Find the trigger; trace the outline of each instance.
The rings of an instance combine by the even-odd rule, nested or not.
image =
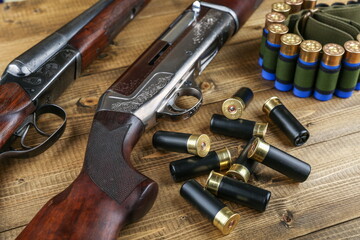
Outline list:
[[[64,110],[60,107],[56,105],[48,104],[50,105],[46,105],[39,107],[36,113],[28,117],[21,127],[17,130],[15,134],[17,137],[21,137],[21,144],[24,149],[16,150],[11,150],[0,153],[0,159],[11,158],[15,157],[18,158],[26,158],[35,156],[43,152],[50,147],[61,137],[65,130],[66,126],[66,114]],[[47,113],[53,114],[59,117],[63,120],[62,124],[51,134],[47,134],[38,128],[36,121],[39,116]],[[47,139],[38,145],[34,147],[29,147],[24,144],[24,140],[29,129],[30,125],[33,125],[38,132],[43,135],[48,137]]]
[[[191,80],[187,80],[184,84],[176,93],[173,98],[168,101],[168,103],[163,110],[159,112],[160,117],[165,117],[175,121],[188,119],[189,118],[195,114],[199,109],[202,103],[203,99],[201,91],[197,86],[195,82]],[[182,96],[190,96],[194,97],[198,99],[198,102],[191,107],[187,109],[185,109],[181,108],[176,105],[176,100]]]

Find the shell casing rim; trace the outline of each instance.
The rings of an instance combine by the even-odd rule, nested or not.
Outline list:
[[[289,56],[293,56],[299,53],[301,42],[302,44],[302,40],[300,36],[296,34],[291,33],[287,33],[287,34],[282,35],[280,39],[281,41],[281,45],[280,52],[285,55]],[[286,41],[285,37],[290,37],[288,36],[293,37],[291,38],[295,40],[294,44],[293,42],[291,43],[288,41]]]
[[[249,169],[244,166],[240,164],[234,163],[226,173],[227,176],[231,177],[244,182],[247,183],[251,175]]]
[[[289,17],[287,16],[289,15],[291,10],[291,6],[288,4],[284,2],[276,2],[278,3],[273,3],[271,6],[272,11],[275,12],[283,14],[285,17]]]
[[[302,6],[302,9],[314,9],[316,8],[317,0],[304,0],[304,2]]]
[[[265,29],[269,29],[268,28],[271,24],[275,24],[275,23],[279,24],[283,24],[285,22],[286,18],[284,15],[284,14],[276,12],[270,12],[265,15]],[[275,16],[273,15],[280,17],[276,19],[274,18],[270,18],[273,16]]]
[[[266,113],[269,117],[270,112],[276,107],[280,105],[284,105],[283,104],[280,99],[276,96],[274,96],[266,100],[264,104],[262,109],[264,113]]]
[[[296,0],[296,2],[294,2],[290,0],[285,0],[285,3],[289,5],[291,8],[290,14],[296,13],[300,11],[301,11],[302,6],[304,1],[302,0]]]
[[[268,35],[267,39],[270,43],[280,45],[281,43],[281,36],[287,33],[288,33],[289,29],[286,25],[282,24],[271,24],[268,29],[269,32]]]
[[[323,46],[323,54],[322,61],[325,65],[330,66],[337,66],[341,64],[341,62],[342,58],[345,53],[345,49],[341,45],[332,43],[331,43]],[[335,54],[331,54],[329,50],[328,52],[328,47],[332,45],[332,46],[336,46],[340,51],[341,49],[341,53]]]
[[[264,161],[270,149],[270,145],[264,141],[263,142],[260,138],[256,138],[252,144],[248,152],[248,157],[261,163],[262,162]]]
[[[207,190],[215,195],[217,195],[220,184],[223,179],[224,175],[223,175],[212,170],[209,175],[206,182],[205,187]]]
[[[213,225],[217,227],[224,235],[228,235],[236,226],[239,223],[240,219],[240,215],[236,213],[235,213],[226,206],[220,210],[216,215],[213,220]]]
[[[267,123],[255,123],[255,125],[253,131],[253,135],[259,137],[264,138],[266,134],[268,127],[269,124]]]
[[[222,111],[225,117],[229,119],[233,120],[237,119],[241,117],[242,113],[246,107],[245,103],[244,102],[241,98],[236,97],[232,97],[224,101],[222,105]],[[230,113],[228,110],[229,106],[232,106],[230,105],[234,105],[236,109],[235,113]]]
[[[196,155],[202,157],[204,157],[209,153],[210,149],[211,142],[209,137],[205,134],[200,134],[202,135],[192,135],[188,138],[187,145],[187,149],[188,153]],[[205,148],[204,150],[202,144],[205,143]]]
[[[352,64],[356,64],[360,63],[360,41],[356,41],[353,40],[345,42],[344,46],[345,50],[345,56],[344,58],[346,62]],[[359,50],[357,51],[349,48],[349,44],[351,44],[352,43],[357,44],[359,48],[358,48]]]
[[[299,58],[303,60],[305,62],[311,63],[316,62],[319,60],[320,53],[322,49],[322,44],[315,40],[304,40],[300,45],[300,54]],[[307,46],[306,43],[313,43],[313,47],[314,46],[317,48],[312,48],[311,50],[305,46]]]
[[[221,150],[215,151],[219,159],[219,163],[220,171],[222,171],[230,168],[230,167],[232,163],[232,158],[231,153],[228,148],[225,147],[225,148]]]

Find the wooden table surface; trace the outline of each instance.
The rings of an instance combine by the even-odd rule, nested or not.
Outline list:
[[[259,45],[264,18],[274,0],[266,0],[241,30],[221,51],[198,80],[204,94],[204,104],[199,113],[189,120],[175,123],[162,122],[144,134],[132,154],[132,160],[136,169],[159,183],[159,195],[151,211],[140,221],[129,225],[122,230],[120,239],[326,239],[360,239],[360,147],[360,92],[356,92],[350,99],[344,100],[337,98],[327,102],[320,102],[312,98],[300,100],[289,93],[281,93],[273,89],[272,83],[262,80],[257,62]],[[255,92],[255,98],[244,114],[244,118],[260,121],[267,121],[261,110],[263,102],[273,95],[279,96],[296,117],[307,127],[312,136],[304,146],[293,148],[277,127],[271,124],[266,140],[271,144],[311,164],[313,172],[305,183],[295,183],[284,176],[264,166],[259,166],[249,183],[273,192],[267,211],[262,213],[225,201],[234,211],[241,214],[241,221],[234,232],[225,237],[207,220],[179,195],[180,183],[173,183],[168,170],[168,162],[188,156],[184,154],[159,152],[151,146],[151,138],[156,130],[166,130],[193,133],[206,133],[211,137],[213,150],[229,147],[233,151],[239,151],[243,141],[214,134],[209,131],[209,121],[212,114],[220,112],[221,103],[243,85],[249,87]],[[29,159],[8,159],[0,162],[0,239],[14,239],[48,200],[66,188],[77,176],[82,166],[89,131],[98,98],[117,78],[162,32],[193,0],[153,0],[145,10],[116,38],[114,42],[56,102],[68,112],[68,127],[60,140],[42,155]],[[4,70],[10,61],[92,5],[97,0],[28,0],[22,3],[0,4],[0,69]],[[201,183],[205,183],[205,176],[198,179]],[[36,135],[30,135],[31,140],[37,140]]]

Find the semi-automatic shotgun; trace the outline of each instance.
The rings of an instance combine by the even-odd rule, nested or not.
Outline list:
[[[23,231],[17,239],[69,239],[104,240],[115,239],[124,225],[137,220],[146,214],[154,203],[158,190],[157,184],[134,169],[130,161],[130,155],[134,146],[146,128],[154,126],[159,118],[166,117],[173,119],[184,119],[193,115],[199,108],[202,102],[202,95],[194,80],[208,65],[228,39],[235,34],[261,2],[261,0],[208,0],[203,2],[196,1],[177,18],[170,26],[103,95],[100,100],[93,122],[85,155],[85,159],[82,171],[75,181],[65,190],[49,201],[40,211]],[[198,101],[194,106],[188,109],[182,109],[176,105],[176,99],[183,95],[196,97]]]
[[[0,80],[0,160],[9,157],[27,157],[36,155],[46,150],[61,136],[65,129],[66,121],[66,114],[62,108],[52,104],[55,99],[70,85],[96,57],[114,38],[127,23],[147,4],[150,0],[101,0],[70,22],[12,61],[7,67]],[[53,134],[44,133],[37,125],[37,120],[39,116],[46,113],[55,114],[64,121]],[[41,134],[48,137],[45,141],[34,147],[26,146],[24,140],[31,125]],[[22,149],[13,150],[12,145],[16,138],[21,138]]]

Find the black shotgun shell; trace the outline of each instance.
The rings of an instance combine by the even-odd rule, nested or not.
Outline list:
[[[170,171],[173,178],[175,182],[185,181],[185,180],[197,177],[202,175],[207,174],[212,170],[221,171],[229,169],[231,162],[231,155],[229,150],[227,148],[217,151],[210,152],[207,156],[203,158],[195,156],[175,161],[171,162],[169,166],[170,166]]]
[[[224,101],[222,105],[222,111],[225,116],[226,117],[230,119],[237,119],[241,117],[242,113],[251,101],[252,100],[254,95],[251,89],[250,88],[242,87],[230,98]]]
[[[205,157],[208,153],[210,149],[210,138],[206,134],[198,135],[194,135],[185,133],[171,132],[163,131],[159,131],[154,134],[153,139],[153,146],[158,149],[163,150],[176,152],[193,154],[201,157]]]
[[[271,192],[243,182],[237,180],[212,171],[209,176],[206,183],[206,189],[215,195],[219,197],[254,209],[262,212],[265,211],[271,196]]]
[[[254,170],[255,169],[258,162],[252,159],[248,158],[248,152],[251,147],[252,143],[255,139],[256,138],[252,138],[247,144],[243,150],[240,155],[233,163],[230,168],[226,173],[227,176],[244,182],[248,182],[249,179]]]
[[[279,98],[275,96],[270,98],[265,102],[263,106],[263,110],[276,125],[283,131],[294,146],[301,146],[309,139],[310,135],[308,131],[291,113],[282,103]]]
[[[268,123],[259,123],[243,119],[231,120],[223,116],[215,113],[212,117],[210,124],[210,130],[215,133],[246,140],[250,140],[253,136],[262,137],[262,139],[265,135],[268,127]]]
[[[240,215],[230,210],[227,206],[208,191],[203,188],[198,182],[192,179],[184,183],[181,188],[180,191],[181,196],[183,197],[200,211],[206,217],[225,235],[229,234],[235,227],[238,223],[240,219]]]
[[[253,143],[248,153],[248,157],[253,159],[277,171],[298,182],[303,182],[307,179],[310,174],[311,170],[311,166],[307,163],[306,163],[295,157],[277,148],[270,145],[264,141],[259,138],[256,138]]]

